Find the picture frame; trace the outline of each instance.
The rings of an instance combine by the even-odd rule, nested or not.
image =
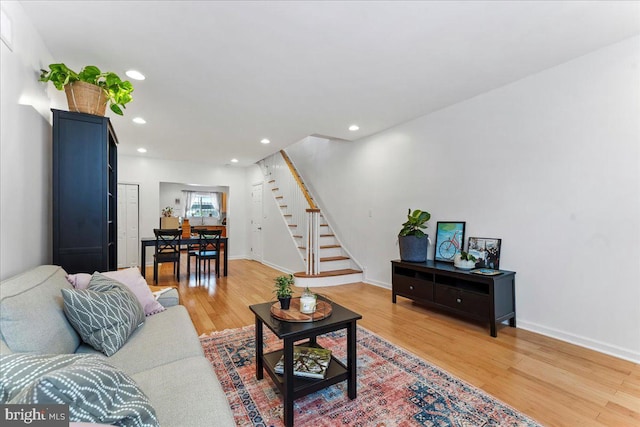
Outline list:
[[[468,248],[468,253],[477,259],[476,264],[476,268],[487,268],[497,270],[499,270],[501,243],[501,239],[497,238],[469,237]]]
[[[452,221],[442,222],[438,221],[437,226],[434,254],[434,260],[437,261],[453,263],[455,255],[463,250],[465,228],[466,222],[458,221]]]

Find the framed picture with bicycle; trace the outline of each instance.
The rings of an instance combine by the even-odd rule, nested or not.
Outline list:
[[[453,263],[455,255],[463,250],[463,246],[465,229],[465,222],[437,222],[437,226],[435,248],[435,253],[434,260]]]

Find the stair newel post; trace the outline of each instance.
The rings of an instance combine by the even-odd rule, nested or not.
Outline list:
[[[306,273],[310,275],[315,275],[320,273],[320,259],[319,255],[320,247],[319,243],[320,237],[320,209],[306,209],[307,215],[307,231],[306,260],[307,260]]]

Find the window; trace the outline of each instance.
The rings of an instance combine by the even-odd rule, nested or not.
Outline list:
[[[220,218],[219,201],[218,193],[193,193],[190,198],[190,204],[188,207],[186,214],[187,217],[212,217],[218,219]]]

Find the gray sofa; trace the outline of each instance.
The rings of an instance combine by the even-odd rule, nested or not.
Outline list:
[[[146,394],[155,410],[158,419],[162,427],[231,426],[235,425],[232,414],[221,386],[209,362],[205,357],[197,335],[186,309],[179,305],[172,305],[163,312],[147,317],[144,325],[136,330],[123,347],[107,359],[109,363],[129,374]],[[24,273],[0,282],[0,354],[21,352],[44,354],[81,353],[100,353],[82,342],[64,314],[61,288],[72,288],[66,278],[66,272],[58,266],[45,265],[37,267]],[[164,306],[176,304],[177,293],[169,293],[159,300]]]

